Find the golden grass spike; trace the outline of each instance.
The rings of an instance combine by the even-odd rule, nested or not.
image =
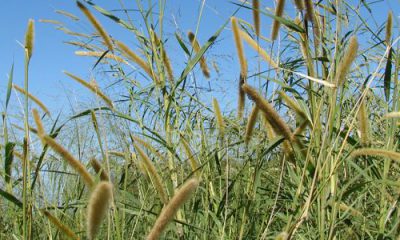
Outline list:
[[[257,118],[259,110],[260,109],[256,106],[258,105],[254,105],[251,112],[247,123],[246,130],[245,138],[245,142],[247,145],[252,135],[253,131]]]
[[[304,0],[306,11],[306,17],[309,21],[313,22],[314,20],[314,10],[313,1],[311,0]]]
[[[112,198],[113,192],[113,188],[111,183],[103,181],[97,185],[91,194],[88,205],[87,214],[87,234],[89,239],[94,240],[96,235],[107,212],[109,204]]]
[[[301,135],[309,124],[309,121],[308,120],[304,120],[300,125],[301,126],[299,126],[294,130],[293,134],[293,138],[294,138],[299,135]]]
[[[104,52],[96,51],[75,51],[75,54],[79,56],[86,56],[99,57],[103,56]],[[105,56],[104,54],[104,58],[111,59],[115,60],[116,61],[121,63],[128,64],[128,62],[122,58],[113,54],[109,53],[108,52]]]
[[[362,146],[367,146],[369,143],[369,129],[368,112],[365,100],[367,99],[363,98],[360,104],[360,108],[358,112],[358,117],[360,136],[360,141]]]
[[[127,46],[123,43],[119,41],[117,41],[116,44],[122,53],[126,55],[130,59],[142,68],[146,73],[149,77],[151,77],[156,84],[159,84],[159,80],[155,74],[153,72],[150,66],[141,58],[137,55]]]
[[[390,112],[386,114],[386,116],[385,114],[383,118],[385,119],[394,118],[400,118],[400,112]]]
[[[278,68],[278,64],[274,61],[272,59],[265,50],[262,49],[257,42],[252,39],[247,33],[241,30],[239,30],[239,33],[242,39],[243,39],[254,49],[259,53],[262,58],[266,61],[274,68]]]
[[[199,184],[199,179],[193,178],[184,183],[182,187],[176,191],[174,196],[169,202],[162,210],[153,227],[148,235],[146,239],[149,240],[155,240],[159,238],[169,222],[173,219],[179,209],[191,196],[195,191]]]
[[[29,60],[32,56],[34,44],[34,20],[29,18],[28,25],[25,35],[25,50],[28,58]]]
[[[351,155],[352,157],[363,156],[361,155],[373,156],[386,157],[396,161],[400,162],[400,153],[392,151],[382,149],[366,148],[361,148],[352,152]]]
[[[168,197],[163,186],[161,178],[153,164],[149,158],[145,153],[139,146],[134,143],[133,145],[141,159],[146,169],[149,176],[150,176],[154,183],[154,185],[158,192],[160,196],[161,201],[166,205],[168,201]]]
[[[243,89],[246,93],[255,103],[260,110],[263,111],[267,119],[271,125],[275,132],[285,137],[287,140],[292,141],[292,132],[289,127],[283,120],[279,115],[267,101],[253,88],[246,84],[245,83],[242,87]]]
[[[78,160],[62,146],[58,143],[51,137],[47,135],[44,135],[43,138],[44,142],[46,143],[56,152],[63,158],[67,161],[70,166],[79,174],[87,185],[91,188],[94,186],[94,181],[92,177],[83,164]]]
[[[296,6],[296,8],[300,11],[304,10],[304,0],[294,0],[294,2]]]
[[[336,79],[337,86],[342,86],[340,85],[344,84],[345,78],[351,66],[357,55],[358,46],[357,37],[353,35],[350,39],[350,42],[344,55],[337,68]]]
[[[108,151],[108,155],[109,154],[123,158],[125,158],[125,156],[126,156],[124,152],[112,151]]]
[[[34,120],[37,126],[37,133],[40,139],[45,135],[45,131],[40,117],[38,112],[37,109],[33,109],[32,112]]]
[[[41,108],[44,112],[50,116],[50,113],[46,106],[37,98],[28,92],[27,94],[30,99]],[[26,91],[22,88],[14,84],[13,83],[12,87],[22,94],[26,95]]]
[[[114,109],[114,106],[112,100],[107,97],[95,84],[91,84],[80,78],[68,72],[64,71],[65,74],[74,80],[81,84],[88,89],[98,96],[112,109]]]
[[[45,210],[42,211],[42,212],[52,224],[53,224],[61,231],[70,238],[72,239],[79,240],[80,238],[67,226],[62,223],[59,219],[52,215],[49,211]]]
[[[55,20],[47,19],[39,19],[39,22],[44,23],[48,23],[58,25],[63,25],[63,23]]]
[[[76,16],[68,12],[61,10],[56,10],[55,12],[61,15],[63,15],[75,21],[79,21],[79,18]]]
[[[164,63],[164,66],[167,72],[168,79],[172,85],[174,82],[174,77],[172,68],[169,57],[168,56],[165,50],[164,44],[162,43],[155,32],[151,29],[151,33],[155,40],[157,45],[161,50],[162,59]]]
[[[238,118],[241,119],[243,118],[243,114],[245,105],[245,94],[241,88],[242,84],[246,82],[248,69],[247,62],[244,55],[242,40],[241,41],[237,20],[235,17],[231,17],[231,21],[232,29],[233,34],[236,48],[238,55],[240,66],[239,87],[238,109]]]
[[[218,99],[213,98],[213,102],[212,102],[215,115],[215,116],[219,130],[220,137],[221,136],[225,135],[224,134],[225,129],[225,125],[222,113],[221,112],[219,104],[217,100]]]
[[[131,138],[135,141],[142,145],[144,147],[151,151],[152,153],[156,155],[159,159],[163,159],[165,157],[157,151],[151,144],[144,140],[136,136],[132,135],[131,134]]]
[[[272,40],[276,40],[278,35],[280,26],[280,22],[275,19],[274,19],[272,28],[271,37]],[[285,0],[277,0],[277,5],[275,11],[275,16],[280,17],[282,17],[285,3]]]
[[[101,181],[110,181],[109,175],[107,173],[105,169],[101,166],[100,162],[99,162],[94,158],[93,157],[90,161],[90,163],[92,167],[99,176]]]
[[[276,236],[275,239],[276,240],[288,240],[289,238],[289,234],[285,232],[282,232]]]
[[[306,113],[303,111],[296,101],[290,98],[286,93],[282,91],[278,91],[279,94],[282,100],[286,103],[289,108],[296,112],[296,114],[302,118],[304,120],[308,120]]]
[[[108,34],[91,12],[84,6],[81,2],[77,1],[77,5],[79,8],[84,14],[88,19],[93,26],[101,37],[103,38],[105,44],[109,50],[110,51],[112,52],[113,51],[113,47],[112,42]]]
[[[199,169],[199,165],[188,143],[185,139],[181,133],[181,142],[184,149],[186,155],[190,162],[191,167],[193,172],[195,172],[196,176],[199,177],[200,177],[200,173],[198,167]]]
[[[257,36],[260,36],[260,5],[259,0],[254,0],[252,1],[253,19],[255,31]]]
[[[197,53],[199,52],[201,48],[199,43],[196,38],[196,37],[193,32],[189,31],[188,33],[188,37],[191,44],[196,54]],[[204,58],[204,54],[200,59],[199,61],[201,70],[202,70],[203,75],[207,78],[210,78],[210,74],[208,68],[205,57]]]
[[[387,19],[386,28],[386,32],[385,41],[388,47],[391,45],[392,30],[393,20],[392,11],[389,11]]]
[[[244,53],[243,48],[242,39],[241,41],[239,30],[240,32],[238,25],[237,20],[235,17],[231,17],[231,21],[232,29],[233,34],[236,48],[239,60],[240,66],[240,73],[244,78],[245,80],[247,77],[247,69],[248,71],[247,63]]]

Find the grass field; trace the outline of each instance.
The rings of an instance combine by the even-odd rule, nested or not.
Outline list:
[[[24,43],[25,53],[25,69],[10,69],[6,96],[2,96],[2,117],[0,184],[0,239],[305,239],[396,239],[400,234],[400,195],[399,96],[400,50],[397,11],[385,13],[386,21],[373,24],[361,10],[375,8],[376,1],[343,1],[279,0],[274,4],[261,1],[232,1],[237,9],[213,35],[203,37],[201,29],[180,31],[167,36],[163,32],[166,0],[156,1],[152,8],[137,0],[137,8],[142,16],[140,29],[129,17],[129,12],[114,12],[103,8],[94,1],[77,2],[76,12],[58,11],[65,21],[41,20],[66,33],[66,44],[76,46],[76,56],[97,59],[88,80],[70,70],[63,72],[94,98],[87,109],[74,111],[66,118],[48,110],[45,102],[29,93],[30,60],[34,53],[35,21],[28,22]],[[218,91],[194,86],[197,80],[202,85],[215,80],[217,66],[210,56],[222,33],[229,32],[230,39],[224,39],[224,47],[234,49],[235,66],[227,68],[234,77],[227,87],[237,99],[237,106],[229,109]],[[102,23],[107,21],[125,30],[133,39],[129,43],[109,34]],[[13,71],[24,71],[24,86],[18,86],[13,83]],[[68,29],[75,22],[86,25],[90,32],[74,32]],[[23,107],[17,115],[13,109],[22,107],[10,101],[12,94],[19,94]],[[171,52],[170,45],[179,46],[182,62],[174,67],[177,53]],[[100,76],[107,76],[107,86],[103,85]],[[270,29],[268,34],[262,35],[260,29]],[[292,9],[295,15],[285,13],[285,9]],[[268,26],[263,19],[273,19]],[[237,12],[248,17],[237,17]]]

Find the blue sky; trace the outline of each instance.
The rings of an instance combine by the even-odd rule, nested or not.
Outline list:
[[[42,100],[51,109],[57,112],[67,106],[67,97],[73,102],[91,95],[87,91],[63,75],[62,70],[66,70],[84,78],[89,79],[95,59],[75,56],[73,51],[80,50],[63,42],[71,40],[78,40],[55,29],[54,25],[46,23],[40,23],[38,19],[50,19],[65,22],[67,27],[78,32],[90,33],[94,30],[76,6],[75,1],[55,0],[14,0],[2,2],[3,11],[0,20],[0,34],[1,38],[0,51],[0,101],[4,103],[5,89],[8,73],[13,60],[15,64],[15,77],[14,82],[21,86],[23,82],[23,50],[18,42],[23,43],[28,19],[31,18],[35,20],[35,47],[30,69],[30,92]],[[235,106],[236,88],[235,82],[238,70],[235,50],[230,29],[226,29],[222,34],[218,42],[207,55],[211,68],[211,62],[215,61],[220,69],[221,73],[217,74],[214,69],[210,83],[214,89],[222,91],[230,89],[220,96],[231,106]],[[165,28],[166,36],[175,42],[173,35],[175,31],[186,33],[187,31],[196,29],[200,9],[203,1],[199,0],[167,0]],[[206,0],[199,27],[199,39],[203,44],[229,17],[236,8],[229,0]],[[398,16],[400,12],[400,0],[386,0],[379,3],[372,10],[378,25],[385,21],[388,9],[392,9],[395,19],[395,26],[398,26]],[[94,10],[90,8],[112,36],[134,46],[135,42],[131,40],[131,34]],[[170,45],[167,50],[173,64],[176,68],[175,75],[179,74],[187,57],[175,43]],[[120,0],[94,0],[95,3],[109,10],[121,9]],[[74,22],[64,16],[57,14],[54,10],[65,10],[81,18],[80,22]],[[269,36],[271,19],[262,16],[262,35]],[[139,12],[132,11],[130,14],[138,29],[142,28]],[[250,22],[252,21],[250,10],[242,9],[238,16]],[[137,9],[136,0],[125,1],[126,9]],[[287,0],[286,13],[293,18],[292,2]],[[264,7],[274,8],[272,1],[268,1]],[[254,56],[254,52],[246,49],[246,53],[249,57]],[[367,14],[367,10],[361,9],[362,14]],[[360,1],[350,1],[355,4]],[[14,93],[12,98],[16,100]],[[197,76],[201,75],[199,70]],[[398,34],[398,30],[393,32]]]

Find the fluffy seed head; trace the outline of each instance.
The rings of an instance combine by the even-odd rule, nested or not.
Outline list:
[[[27,54],[28,59],[30,59],[32,55],[33,51],[34,41],[34,20],[29,18],[28,25],[25,35],[25,50]]]
[[[392,13],[393,12],[389,11],[387,20],[386,29],[386,34],[385,39],[387,46],[390,46],[391,42],[392,31],[393,19]]]
[[[28,92],[27,94],[26,92],[25,90],[17,85],[13,84],[13,88],[22,94],[26,94],[28,95],[28,99],[29,98],[36,104],[48,115],[50,115],[50,113],[46,106],[36,97],[30,93]]]
[[[259,13],[260,7],[259,0],[253,0],[252,4],[253,10],[253,19],[255,31],[257,36],[260,36],[260,11]]]
[[[257,118],[259,110],[257,106],[258,105],[254,105],[251,112],[247,123],[246,130],[245,138],[245,142],[247,145],[252,135],[253,131]]]
[[[213,106],[215,115],[217,122],[217,123],[219,130],[220,135],[223,136],[224,134],[225,128],[225,124],[223,118],[218,101],[216,100],[218,99],[213,98]]]
[[[199,185],[199,180],[195,178],[189,180],[179,189],[178,189],[173,197],[169,202],[163,209],[146,239],[149,240],[154,240],[158,239],[167,226],[168,223],[173,219],[176,214],[178,210],[191,196]]]
[[[276,40],[276,39],[278,35],[280,24],[280,22],[275,19],[274,18],[272,29],[271,38],[272,40]],[[285,0],[278,0],[277,3],[277,5],[275,11],[275,16],[280,17],[282,16],[284,8],[285,2]]]
[[[90,163],[92,167],[99,176],[101,181],[110,181],[109,176],[105,170],[98,161],[94,158],[93,157],[90,161]]]
[[[350,42],[346,51],[346,52],[337,69],[336,80],[337,86],[341,86],[344,82],[347,74],[351,66],[357,55],[358,48],[358,44],[356,36],[352,36],[350,39]]]
[[[188,38],[191,43],[192,46],[194,51],[197,53],[199,52],[201,48],[199,43],[196,38],[193,32],[189,31],[188,34]],[[208,68],[208,64],[207,66],[206,60],[204,56],[202,56],[199,61],[201,70],[202,70],[203,75],[207,78],[210,78],[210,74]]]
[[[87,234],[89,239],[91,240],[95,239],[95,237],[107,212],[109,204],[112,198],[112,184],[108,182],[102,181],[95,188],[90,197],[88,206],[87,211]]]
[[[363,155],[386,157],[396,161],[400,162],[400,153],[392,151],[382,149],[366,148],[361,148],[352,152],[351,155],[353,157],[361,156]]]
[[[109,50],[109,51],[113,51],[113,47],[112,42],[108,34],[91,12],[84,6],[81,2],[77,1],[77,5],[79,8],[84,14],[88,19],[93,26],[101,37],[103,38],[105,44]]]
[[[59,219],[52,215],[49,211],[45,210],[42,211],[42,212],[49,220],[52,224],[53,224],[66,235],[70,238],[72,239],[79,240],[80,238],[68,227],[62,223]]]

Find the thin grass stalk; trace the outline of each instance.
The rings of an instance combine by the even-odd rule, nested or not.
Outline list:
[[[148,240],[154,240],[159,239],[161,235],[167,226],[169,222],[173,219],[179,209],[191,196],[195,191],[199,184],[199,180],[194,178],[187,181],[180,189],[176,191],[173,197],[165,207],[164,207],[150,232],[146,238]]]
[[[154,183],[154,185],[156,189],[157,190],[161,200],[166,205],[168,201],[168,197],[164,189],[161,178],[153,164],[149,158],[145,153],[139,146],[134,143],[134,147],[142,160],[141,162],[143,163],[146,169],[148,174],[152,179]]]
[[[77,1],[77,5],[79,8],[84,14],[85,15],[96,30],[103,40],[108,49],[112,52],[113,51],[113,47],[112,42],[109,36],[109,35],[99,22],[94,16],[81,2]]]
[[[198,42],[194,33],[189,31],[188,33],[188,37],[191,44],[195,53],[197,53],[199,52],[201,48],[199,42]],[[201,70],[202,70],[203,75],[207,78],[210,78],[210,75],[208,66],[206,62],[206,60],[204,56],[202,56],[199,61]]]
[[[62,223],[59,219],[52,215],[49,211],[45,210],[42,211],[42,212],[53,225],[54,225],[67,236],[72,239],[78,240],[80,239],[69,227]]]
[[[278,35],[280,26],[280,22],[275,19],[274,18],[271,34],[271,38],[272,40],[276,40]],[[275,11],[275,16],[280,17],[282,17],[285,3],[285,0],[277,0],[277,5]]]
[[[45,143],[46,143],[56,152],[63,158],[64,158],[71,167],[81,176],[83,180],[89,188],[93,187],[95,183],[92,177],[83,164],[78,160],[61,145],[58,143],[51,137],[47,135],[45,135],[42,137]]]

